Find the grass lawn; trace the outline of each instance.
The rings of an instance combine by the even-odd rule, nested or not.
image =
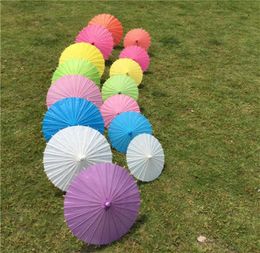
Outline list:
[[[94,1],[68,2],[57,1],[31,2],[2,1],[2,100],[2,252],[10,253],[23,252],[51,253],[100,252],[138,253],[165,252],[194,253],[198,252],[231,253],[252,253],[260,251],[259,232],[260,227],[259,210],[259,132],[257,128],[259,121],[259,2],[255,1],[182,1],[178,2],[156,1],[151,2],[139,1]],[[159,179],[149,184],[138,183],[141,191],[142,203],[139,218],[130,232],[119,241],[105,247],[98,248],[85,245],[74,237],[66,226],[63,215],[63,194],[49,182],[43,170],[42,160],[45,142],[41,133],[41,121],[46,110],[45,97],[60,54],[64,48],[73,42],[78,31],[95,15],[107,11],[118,17],[123,24],[125,32],[132,28],[142,27],[148,30],[152,37],[152,45],[150,49],[151,61],[149,72],[145,74],[140,90],[139,104],[153,126],[154,134],[162,143],[166,157],[165,169]],[[109,67],[122,49],[120,45],[114,52],[102,81],[106,80]],[[125,166],[125,156],[114,152],[114,162]],[[199,235],[207,236],[207,243],[196,242]]]

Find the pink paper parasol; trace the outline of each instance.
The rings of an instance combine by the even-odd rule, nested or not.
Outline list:
[[[108,59],[113,49],[113,38],[111,33],[105,28],[100,25],[96,25],[92,24],[94,25],[89,25],[81,30],[77,36],[75,42],[77,43],[84,42],[89,43],[97,47],[102,53],[105,59]]]
[[[62,99],[65,98],[72,97],[76,97],[83,98],[93,103],[99,108],[102,104],[102,97],[99,89],[95,83],[91,80],[83,76],[79,75],[65,75],[57,80],[49,89],[47,94],[46,103],[48,107],[49,107],[57,101]]]
[[[137,112],[141,112],[140,111],[139,107],[136,101],[130,97],[122,94],[118,95],[115,95],[108,98],[103,104],[100,109],[102,115],[105,123],[105,127],[108,127],[111,121],[119,114],[123,112],[133,111]]]
[[[74,235],[81,240],[85,241],[86,243],[100,245],[111,243],[126,234],[136,220],[138,214],[140,203],[140,196],[137,185],[132,177],[127,170],[117,165],[109,163],[99,163],[101,164],[91,165],[77,175],[73,180],[66,194],[64,202],[64,215],[68,225]]]
[[[143,71],[143,72],[147,70],[149,66],[150,62],[150,59],[148,54],[146,50],[141,47],[137,46],[129,46],[127,47],[121,51],[119,58],[129,58],[135,61],[139,64]]]

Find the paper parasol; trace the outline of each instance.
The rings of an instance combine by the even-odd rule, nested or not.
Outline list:
[[[108,134],[110,141],[111,145],[118,151],[126,154],[127,148],[131,140],[136,136],[142,133],[145,133],[152,134],[152,128],[150,123],[147,118],[142,115],[142,114],[135,112],[124,112],[115,117],[111,122],[108,130]]]
[[[111,121],[118,115],[123,112],[131,111],[140,112],[139,106],[138,105],[136,101],[132,98],[128,96],[122,94],[120,95],[115,95],[108,98],[103,104],[100,109],[102,115],[105,123],[105,127],[108,127]]]
[[[100,78],[98,70],[91,62],[86,60],[72,59],[73,60],[69,60],[64,63],[59,65],[55,71],[52,78],[52,83],[54,82],[63,76],[68,75],[81,75],[86,77],[93,81],[97,84],[100,84]]]
[[[83,169],[92,164],[108,162],[112,162],[112,153],[109,145],[105,137],[93,128],[82,126],[73,126],[61,130],[53,136],[47,144],[44,153],[44,169],[48,177],[55,186],[64,191],[66,191],[72,179]]]
[[[137,86],[138,85],[141,83],[143,77],[143,73],[141,68],[138,63],[131,59],[124,58],[116,60],[111,66],[110,71],[110,76],[125,74],[129,76],[135,80]]]
[[[84,42],[89,43],[95,46],[100,50],[103,55],[105,59],[108,59],[113,49],[113,38],[111,33],[105,28],[99,25],[89,25],[81,30],[79,34],[77,35],[75,43]]]
[[[113,37],[114,42],[114,46],[118,45],[120,42],[123,35],[123,28],[120,22],[117,18],[112,15],[108,14],[99,14],[90,20],[89,24],[96,24],[100,25],[104,27],[110,31]]]
[[[42,125],[42,131],[47,142],[55,133],[56,133],[60,130],[67,127],[76,125],[89,126],[99,131],[99,132],[104,133],[104,122],[101,114],[98,108],[92,103],[84,99],[80,98],[65,98],[58,101],[49,108],[44,117]]]
[[[126,47],[134,45],[139,46],[145,49],[147,51],[150,46],[151,42],[151,38],[148,32],[143,29],[139,28],[135,29],[133,29],[129,31],[126,35],[124,39],[124,47]]]
[[[66,75],[57,80],[49,89],[47,94],[46,101],[47,106],[49,107],[56,102],[64,98],[72,97],[76,97],[83,98],[93,103],[99,108],[102,104],[102,97],[99,89],[93,81],[83,76],[79,75]]]
[[[68,225],[74,235],[79,239],[89,244],[101,245],[108,244],[120,238],[129,231],[137,218],[140,206],[140,194],[137,185],[132,177],[127,171],[118,165],[107,163],[103,163],[90,166],[77,175],[69,187],[64,200],[64,215]]]
[[[119,58],[127,58],[131,59],[135,61],[139,64],[142,69],[143,72],[147,70],[149,66],[150,60],[149,56],[146,50],[138,46],[129,46],[122,50],[119,56]]]
[[[139,99],[138,98],[138,94],[139,92],[136,84],[134,80],[130,77],[126,75],[115,75],[106,80],[102,87],[102,92],[101,90],[103,101],[104,101],[110,97],[117,94],[123,94],[131,97],[135,100]]]
[[[71,59],[81,59],[90,61],[90,62],[96,66],[99,72],[100,77],[101,77],[104,71],[105,66],[104,59],[102,54],[98,48],[88,43],[80,42],[82,43],[76,43],[71,45],[64,49],[59,59],[59,64],[61,64]]]
[[[133,139],[130,143],[128,147],[126,156],[127,158],[127,163],[130,170],[133,175],[138,179],[142,181],[146,181],[146,182],[154,180],[160,175],[163,169],[164,165],[164,153],[161,145],[159,141],[153,136],[149,134],[140,134]]]

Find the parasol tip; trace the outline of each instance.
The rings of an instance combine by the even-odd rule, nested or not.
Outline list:
[[[84,161],[86,159],[86,155],[80,155],[75,159],[79,162]]]
[[[105,205],[105,209],[109,209],[111,207],[111,203],[112,202],[108,201],[106,203],[105,201],[104,207]]]

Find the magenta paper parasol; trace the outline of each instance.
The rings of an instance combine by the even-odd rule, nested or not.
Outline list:
[[[147,70],[149,66],[150,62],[150,59],[148,54],[146,50],[141,47],[137,46],[129,46],[127,47],[120,52],[119,58],[129,58],[135,61],[139,64],[143,71],[143,72]]]
[[[97,47],[102,53],[105,59],[108,59],[113,49],[113,43],[114,45],[112,34],[105,28],[99,25],[89,25],[81,30],[77,36],[75,41],[76,43],[83,42],[89,43]]]
[[[100,109],[102,115],[105,123],[105,127],[108,127],[111,121],[119,114],[123,112],[126,112],[131,111],[140,112],[139,106],[138,105],[136,101],[132,98],[128,96],[122,94],[118,94],[108,98],[103,104]]]
[[[49,107],[56,102],[64,98],[72,97],[76,97],[83,98],[93,103],[99,108],[102,104],[102,97],[99,89],[95,83],[91,80],[83,76],[79,75],[67,75],[58,79],[49,89],[47,94],[46,103],[48,107]]]
[[[68,225],[74,235],[81,240],[85,241],[86,243],[98,245],[108,244],[118,239],[128,232],[135,221],[137,217],[140,205],[140,196],[137,185],[132,177],[127,170],[117,165],[109,163],[102,163],[100,164],[92,165],[81,172],[74,178],[66,194],[64,202],[64,215]]]

